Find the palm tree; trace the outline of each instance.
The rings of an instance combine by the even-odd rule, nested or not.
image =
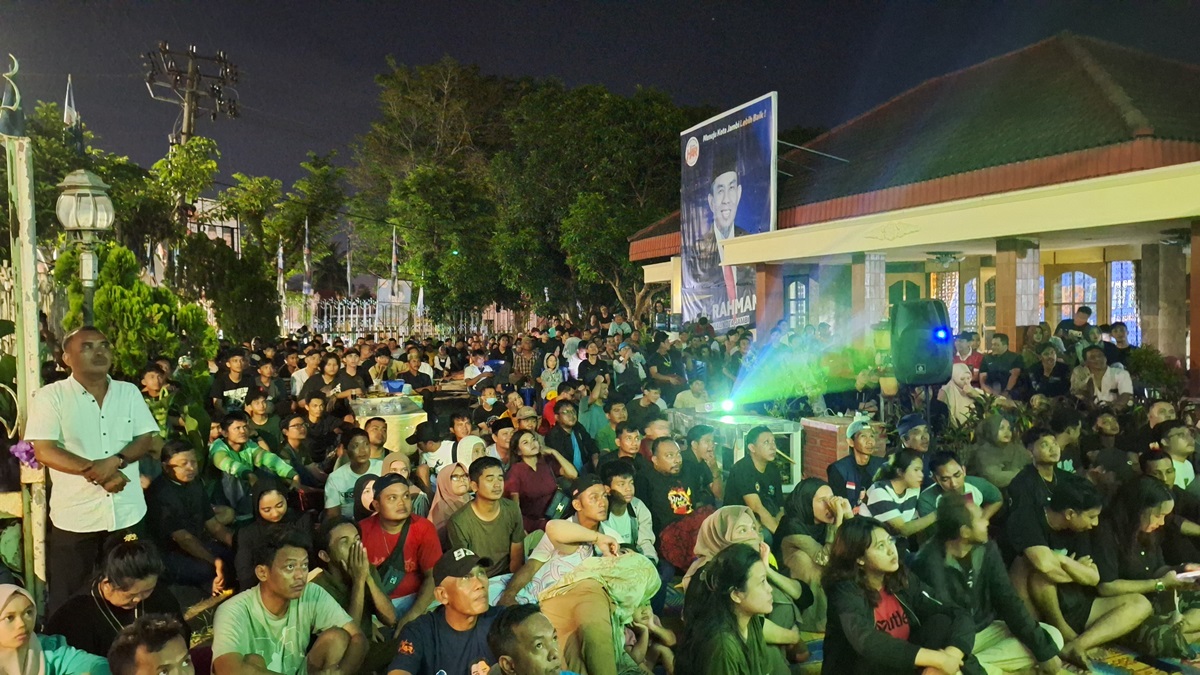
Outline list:
[[[328,250],[313,262],[313,286],[315,291],[326,291],[340,293],[346,293],[346,253],[344,247],[335,242],[331,241],[326,244]]]

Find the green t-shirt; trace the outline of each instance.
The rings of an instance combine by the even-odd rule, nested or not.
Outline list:
[[[273,415],[268,417],[265,423],[261,425],[256,424],[251,418],[248,427],[251,438],[260,438],[266,442],[266,445],[271,452],[279,453],[282,443],[282,433],[280,425],[280,419]]]
[[[764,616],[755,616],[749,623],[747,639],[744,644],[737,635],[725,633],[718,635],[712,642],[711,651],[703,662],[707,665],[702,671],[703,675],[761,675],[773,672],[767,646],[763,634]]]
[[[525,535],[522,516],[519,506],[507,497],[499,500],[500,512],[494,520],[487,522],[480,519],[469,504],[455,513],[450,519],[447,528],[447,533],[452,549],[467,548],[482,558],[490,558],[493,564],[487,571],[489,578],[510,573],[511,554],[511,544],[523,543]]]
[[[978,506],[982,507],[1001,501],[1001,494],[998,489],[985,479],[974,476],[965,476],[964,491],[965,496]],[[944,492],[939,484],[935,483],[920,493],[917,508],[918,517],[922,517],[934,512]]]
[[[268,670],[285,675],[295,675],[304,671],[307,649],[313,636],[333,627],[343,627],[352,622],[351,618],[325,589],[313,583],[308,583],[299,599],[290,601],[283,617],[277,617],[269,613],[262,604],[258,586],[242,592],[225,602],[217,609],[214,621],[213,661],[227,654],[261,654]]]
[[[617,447],[615,432],[610,424],[605,424],[595,436],[595,441],[598,447],[602,452],[615,451]]]

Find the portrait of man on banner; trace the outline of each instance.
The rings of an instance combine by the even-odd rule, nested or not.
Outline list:
[[[725,244],[733,239],[771,230],[774,224],[774,95],[768,95],[684,132],[681,136],[683,159],[681,219],[683,278],[683,319],[690,322],[706,315],[718,332],[740,325],[753,327],[756,307],[756,281],[754,267],[725,265]]]

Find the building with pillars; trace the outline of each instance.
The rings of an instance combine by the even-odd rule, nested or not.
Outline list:
[[[725,244],[725,263],[752,266],[757,270],[757,326],[771,326],[783,318],[795,327],[826,321],[846,335],[885,318],[890,303],[929,296],[946,301],[954,329],[1006,333],[1019,345],[1025,326],[1071,316],[1080,304],[1094,307],[1094,323],[1127,322],[1134,343],[1154,344],[1168,355],[1200,354],[1200,312],[1188,315],[1188,298],[1200,296],[1200,255],[1189,255],[1200,238],[1200,66],[1173,61],[1087,37],[1064,34],[926,82],[813,140],[805,146],[824,155],[794,149],[781,155],[777,231],[732,239]],[[646,281],[670,282],[676,307],[681,280],[679,217],[675,213],[630,237],[630,257],[644,265]]]

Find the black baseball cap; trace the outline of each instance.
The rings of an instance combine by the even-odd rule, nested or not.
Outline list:
[[[428,421],[422,421],[415,428],[413,434],[407,437],[406,442],[410,445],[416,445],[416,443],[442,440],[436,432],[433,423]]]
[[[433,567],[433,578],[436,585],[440,585],[445,578],[452,577],[467,577],[477,566],[486,570],[491,567],[492,561],[488,558],[481,558],[468,548],[460,548],[445,553]]]

